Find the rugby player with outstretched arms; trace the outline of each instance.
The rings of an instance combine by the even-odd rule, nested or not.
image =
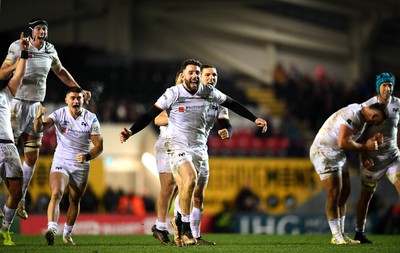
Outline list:
[[[188,59],[182,64],[183,70],[183,83],[167,89],[154,105],[134,123],[130,129],[124,128],[120,133],[120,141],[125,142],[130,137],[143,129],[154,120],[155,117],[165,110],[169,113],[167,136],[167,146],[173,173],[179,175],[181,179],[181,184],[178,184],[180,197],[179,198],[182,217],[182,240],[185,245],[190,245],[198,243],[191,233],[190,222],[191,206],[193,202],[193,194],[196,184],[201,163],[207,159],[207,153],[206,149],[199,149],[199,142],[203,139],[207,139],[206,127],[207,113],[211,102],[219,104],[235,112],[239,115],[252,121],[258,126],[262,128],[262,132],[266,132],[267,128],[267,122],[263,119],[257,117],[242,105],[233,99],[221,92],[213,86],[200,83],[200,70],[201,64],[198,60]]]

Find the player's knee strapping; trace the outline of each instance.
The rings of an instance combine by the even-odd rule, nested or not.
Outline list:
[[[40,147],[42,142],[41,143],[41,139],[37,139],[35,140],[29,140],[25,142],[24,146],[24,150],[25,154],[27,152],[34,152],[38,151]]]

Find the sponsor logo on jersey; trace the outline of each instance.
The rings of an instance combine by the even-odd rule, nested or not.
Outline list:
[[[185,107],[183,106],[179,106],[178,108],[178,112],[185,112]]]

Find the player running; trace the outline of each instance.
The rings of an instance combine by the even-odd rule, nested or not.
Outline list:
[[[67,212],[67,216],[63,232],[63,242],[67,245],[75,245],[71,235],[77,218],[79,214],[81,199],[87,187],[90,169],[90,161],[100,155],[103,150],[103,140],[101,134],[99,122],[95,114],[83,108],[83,89],[76,87],[72,87],[67,91],[65,101],[67,105],[53,112],[47,118],[43,119],[46,109],[41,106],[34,121],[34,130],[39,133],[43,132],[53,126],[56,128],[57,144],[50,171],[50,175],[49,182],[51,190],[51,198],[49,203],[47,212],[48,220],[48,228],[45,234],[45,238],[48,245],[54,245],[55,237],[57,230],[57,225],[60,215],[60,204],[65,188],[68,187],[69,206]]]

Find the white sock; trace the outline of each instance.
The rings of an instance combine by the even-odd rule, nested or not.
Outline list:
[[[194,207],[193,207],[190,218],[190,224],[192,233],[195,238],[201,237],[200,236],[200,226],[202,215],[202,210],[198,208]]]
[[[71,234],[74,227],[74,224],[73,226],[69,226],[65,223],[64,225],[63,236],[66,236]]]
[[[339,234],[341,235],[339,224],[339,219],[335,219],[333,220],[329,220],[328,222],[331,232],[333,236],[338,236]]]
[[[4,205],[3,212],[4,210],[4,215],[2,224],[1,229],[3,231],[9,231],[10,227],[12,223],[16,213],[16,209],[12,209]]]
[[[157,220],[156,221],[156,228],[159,230],[164,231],[168,230],[168,226],[167,222],[161,222]]]
[[[190,222],[190,215],[187,215],[181,214],[181,221],[184,222]]]
[[[22,167],[23,171],[23,179],[22,194],[22,199],[25,199],[26,193],[28,189],[29,184],[33,176],[34,172],[35,169],[27,165],[24,160]]]
[[[58,226],[57,222],[48,222],[48,229],[52,230],[53,231],[57,232],[57,228]]]

